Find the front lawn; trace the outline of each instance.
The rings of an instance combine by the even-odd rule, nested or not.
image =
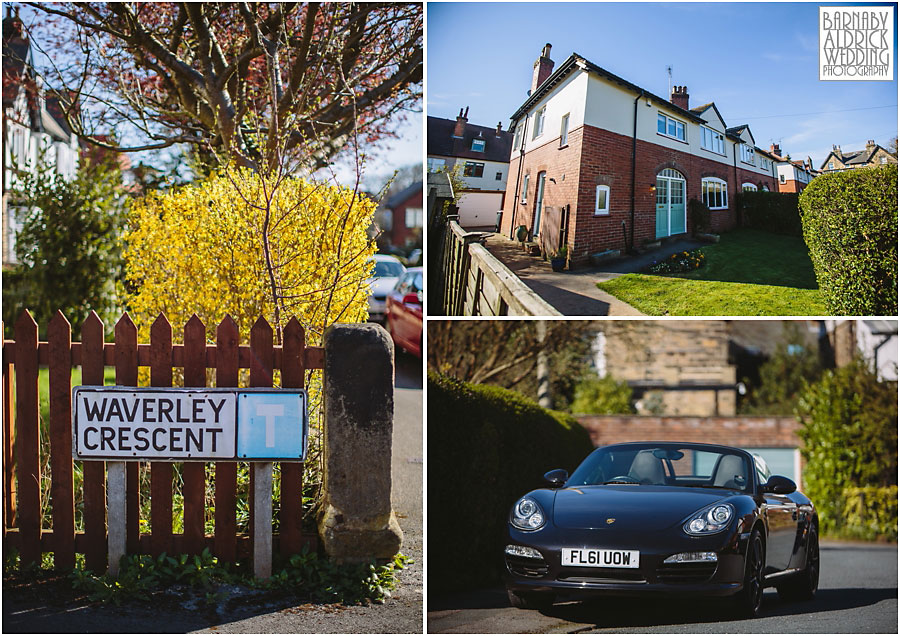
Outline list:
[[[720,243],[704,247],[705,266],[685,273],[662,275],[627,274],[597,286],[648,315],[701,315],[724,316],[765,315],[827,315],[824,298],[817,285],[814,272],[803,238],[772,234],[752,229],[739,229],[723,235]]]

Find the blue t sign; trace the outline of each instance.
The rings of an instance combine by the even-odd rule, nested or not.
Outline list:
[[[287,459],[304,460],[306,452],[306,428],[304,394],[280,392],[238,392],[237,459]]]

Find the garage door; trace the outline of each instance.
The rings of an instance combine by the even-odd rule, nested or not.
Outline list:
[[[466,192],[461,197],[458,205],[459,209],[459,222],[462,227],[468,230],[476,230],[493,229],[496,224],[497,214],[501,209],[503,193],[497,192]]]

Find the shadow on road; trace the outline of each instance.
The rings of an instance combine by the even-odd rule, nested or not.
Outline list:
[[[636,627],[710,623],[734,620],[728,599],[699,600],[657,599],[649,607],[646,599],[617,598],[576,603],[568,603],[555,605],[541,614],[575,623],[594,624],[599,628]],[[874,605],[884,600],[897,598],[898,591],[896,587],[875,589],[851,588],[820,590],[813,602],[782,602],[774,590],[765,593],[761,617],[783,617],[804,614],[839,611]],[[602,615],[602,622],[597,622]]]
[[[410,389],[423,389],[422,374],[422,359],[408,353],[399,348],[395,349],[395,380],[394,384],[395,388]]]
[[[645,598],[615,597],[581,602],[558,603],[548,610],[540,611],[543,615],[575,623],[607,628],[711,623],[733,620],[729,601],[725,599],[690,600],[654,598],[651,606]],[[846,610],[873,605],[885,600],[898,598],[898,588],[842,588],[819,590],[813,602],[782,602],[774,590],[766,591],[761,616],[787,616]],[[468,593],[429,598],[427,611],[432,612],[454,609],[498,609],[510,606],[504,588],[491,588]]]

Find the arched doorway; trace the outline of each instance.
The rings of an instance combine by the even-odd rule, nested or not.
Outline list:
[[[673,169],[665,169],[657,175],[656,188],[656,239],[686,232],[686,207],[685,203],[686,183],[684,176],[679,172]]]

